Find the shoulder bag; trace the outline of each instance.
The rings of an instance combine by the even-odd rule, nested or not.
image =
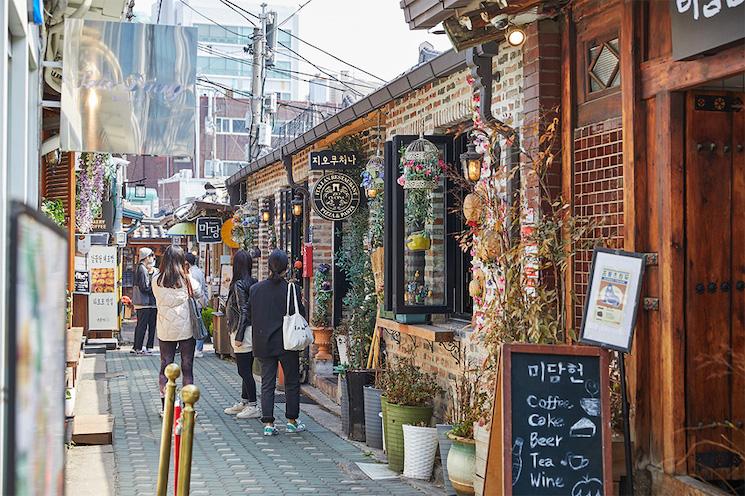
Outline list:
[[[191,284],[190,278],[187,274],[185,278],[186,285],[189,297],[188,299],[189,311],[191,326],[194,339],[199,340],[204,340],[209,335],[201,315],[200,303],[195,298]]]
[[[288,282],[288,287],[286,305],[286,313],[283,320],[283,339],[284,349],[288,351],[301,351],[313,343],[313,334],[306,320],[299,311],[299,307],[298,300],[294,284]],[[294,313],[290,315],[290,304],[294,299]]]

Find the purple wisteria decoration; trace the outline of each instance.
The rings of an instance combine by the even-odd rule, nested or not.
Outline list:
[[[107,154],[93,153],[83,153],[79,158],[79,165],[80,169],[77,180],[76,211],[76,232],[85,234],[91,232],[94,220],[101,212],[106,172]]]

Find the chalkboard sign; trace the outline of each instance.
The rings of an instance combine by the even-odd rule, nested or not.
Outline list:
[[[608,361],[607,352],[601,349],[581,346],[515,344],[504,346],[500,374],[499,412],[495,410],[498,424],[493,426],[488,472],[503,467],[502,475],[496,482],[487,480],[488,493],[518,496],[603,496],[612,494]],[[501,438],[495,444],[495,437]]]

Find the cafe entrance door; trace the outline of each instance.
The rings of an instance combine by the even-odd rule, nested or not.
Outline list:
[[[745,473],[745,461],[738,454],[745,454],[745,111],[743,107],[744,93],[700,91],[693,90],[686,95],[685,183],[686,215],[686,323],[685,368],[687,463],[688,473],[737,494],[743,494],[743,477]]]

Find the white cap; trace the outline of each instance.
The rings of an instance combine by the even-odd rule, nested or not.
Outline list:
[[[141,261],[153,254],[153,252],[150,248],[144,247],[143,247],[139,249],[139,261]]]

